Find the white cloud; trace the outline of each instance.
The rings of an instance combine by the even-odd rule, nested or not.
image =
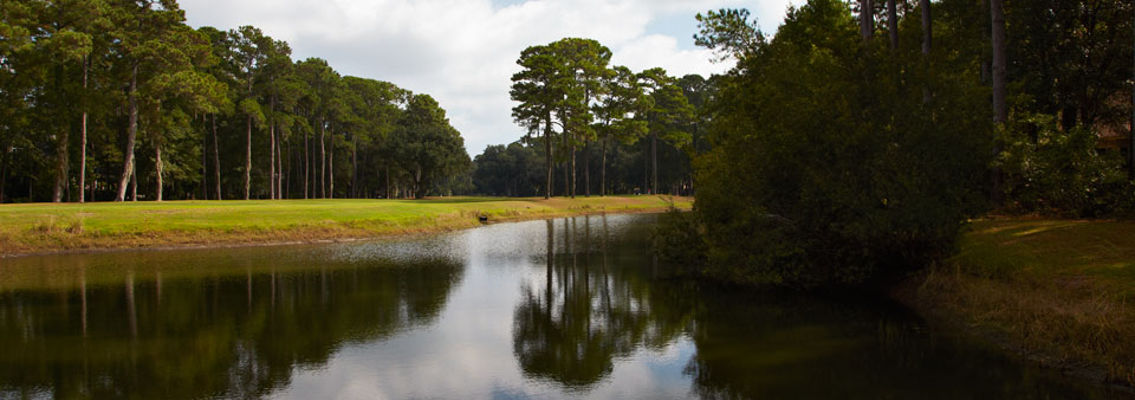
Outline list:
[[[694,31],[678,38],[646,30],[652,21],[662,17],[688,15],[691,20],[698,11],[724,7],[750,7],[766,31],[776,29],[789,0],[746,2],[738,0],[533,0],[500,7],[487,0],[181,0],[190,24],[228,29],[243,25],[255,25],[272,37],[288,41],[296,58],[318,57],[326,59],[339,73],[389,81],[407,89],[434,96],[448,112],[452,123],[466,138],[466,148],[475,156],[487,145],[513,142],[525,132],[511,122],[510,111],[514,105],[508,96],[511,75],[519,69],[514,62],[523,48],[567,37],[594,38],[613,50],[612,62],[637,70],[658,66],[677,76],[689,73],[709,74],[726,70],[729,65],[709,63],[709,52],[686,45]]]

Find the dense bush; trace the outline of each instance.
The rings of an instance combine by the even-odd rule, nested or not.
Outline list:
[[[707,251],[704,232],[696,214],[682,211],[672,206],[665,214],[660,217],[652,237],[652,242],[655,252],[673,267],[678,275],[696,276],[704,264]]]
[[[1079,126],[1066,131],[1061,129],[1055,117],[1036,113],[1022,118],[1007,129],[1003,137],[1003,150],[996,161],[1005,175],[1004,194],[1006,199],[1005,210],[1009,212],[1050,214],[1077,217],[1101,217],[1130,212],[1135,193],[1124,169],[1124,163],[1118,151],[1102,151],[1097,148],[1098,135],[1096,131]]]
[[[929,80],[915,50],[890,51],[872,43],[864,46],[849,6],[834,0],[814,0],[790,12],[774,39],[740,61],[739,68],[722,80],[711,137],[715,149],[697,161],[698,198],[694,210],[705,230],[706,262],[703,272],[710,276],[736,282],[807,286],[856,284],[921,267],[950,253],[965,220],[982,209],[992,136],[984,90],[975,76],[954,76],[941,72]],[[932,91],[934,100],[924,103],[923,90]]]

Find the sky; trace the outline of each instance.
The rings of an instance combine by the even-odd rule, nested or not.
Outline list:
[[[191,27],[211,26],[224,30],[253,24],[271,37],[290,43],[295,60],[317,57],[325,59],[338,73],[387,81],[414,92],[432,95],[445,109],[452,125],[461,132],[471,157],[482,152],[487,145],[511,143],[526,133],[511,120],[511,108],[516,104],[509,98],[510,77],[520,69],[515,62],[524,48],[568,37],[594,38],[612,50],[611,65],[624,65],[636,71],[659,66],[675,77],[693,73],[705,76],[729,70],[730,63],[711,63],[712,53],[693,45],[692,35],[697,32],[696,13],[718,8],[748,8],[764,32],[775,32],[790,3],[799,4],[802,0],[180,0]]]

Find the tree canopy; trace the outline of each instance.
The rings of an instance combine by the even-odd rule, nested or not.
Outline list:
[[[374,79],[341,76],[324,59],[292,60],[290,46],[249,25],[226,30],[206,27],[195,30],[186,25],[184,13],[174,1],[32,1],[4,2],[0,7],[0,146],[0,202],[165,199],[276,198],[421,196],[454,192],[438,176],[465,174],[470,164],[458,132],[441,119],[423,124],[400,124],[425,107],[430,115],[445,115],[436,101],[410,101],[429,98]]]

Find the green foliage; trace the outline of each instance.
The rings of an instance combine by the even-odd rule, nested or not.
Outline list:
[[[653,250],[661,257],[677,268],[679,273],[694,276],[701,273],[706,263],[706,255],[708,251],[704,229],[696,214],[680,210],[672,206],[659,220],[652,237]]]
[[[715,51],[717,57],[716,61],[724,61],[730,58],[741,59],[753,54],[766,42],[764,36],[760,31],[755,17],[750,21],[748,9],[721,9],[716,11],[710,10],[704,15],[700,13],[695,16],[699,27],[699,33],[694,35],[695,44]]]
[[[564,38],[546,45],[532,46],[524,50],[517,62],[523,69],[512,77],[511,99],[519,103],[512,111],[514,121],[528,130],[524,142],[542,144],[545,167],[545,196],[551,196],[555,191],[556,163],[563,163],[564,188],[561,193],[574,197],[580,191],[589,196],[596,185],[601,196],[616,185],[626,192],[637,191],[660,192],[658,159],[664,159],[663,175],[675,175],[666,178],[671,193],[689,194],[691,178],[688,156],[682,153],[693,141],[693,119],[697,112],[686,95],[699,96],[706,93],[687,92],[661,68],[652,68],[637,74],[622,66],[608,67],[611,51],[594,39]],[[650,165],[650,170],[641,174],[641,187],[626,180],[617,185],[607,184],[608,155],[617,156],[620,151],[641,151],[642,165]],[[652,139],[640,150],[631,147],[647,136]],[[635,175],[634,167],[617,170],[624,175]],[[662,139],[663,155],[659,156],[658,138]],[[598,175],[598,185],[590,183],[592,175]],[[671,149],[679,157],[668,157]]]
[[[981,110],[987,106],[974,95],[977,83],[942,75],[930,82],[939,92],[964,95],[943,97],[933,105],[923,105],[921,93],[890,74],[908,61],[873,47],[863,48],[849,7],[835,0],[814,0],[790,12],[774,39],[751,57],[744,58],[736,71],[723,79],[709,138],[715,148],[698,160],[699,191],[695,208],[707,235],[707,275],[731,281],[802,286],[857,284],[919,268],[949,253],[966,218],[981,209],[982,183],[991,136]]]
[[[539,195],[544,183],[539,171],[543,163],[543,158],[534,148],[525,146],[519,142],[515,142],[508,145],[490,145],[479,155],[475,157],[473,176],[476,193],[497,196],[534,196]]]
[[[1048,115],[1037,114],[1024,117],[1004,132],[1002,150],[997,162],[1005,175],[1004,185],[1005,197],[1009,202],[1006,206],[1009,212],[1059,214],[1075,217],[1099,217],[1132,210],[1135,192],[1127,176],[1122,159],[1117,151],[1103,152],[1097,150],[1098,132],[1081,126],[1065,131],[1060,128],[1056,118]]]
[[[1077,125],[1092,126],[1098,124],[1120,127],[1131,118],[1131,103],[1116,100],[1116,95],[1122,93],[1122,98],[1130,99],[1133,51],[1133,18],[1135,5],[1132,1],[1100,0],[1091,2],[1065,1],[1033,1],[1011,2],[1006,13],[1009,43],[1007,56],[1011,61],[1008,73],[1020,88],[1021,98],[1031,103],[1026,106],[1033,112],[1060,116],[1061,126],[1068,131]]]
[[[176,1],[89,0],[31,1],[0,2],[0,202],[76,199],[81,191],[90,201],[117,198],[132,182],[140,198],[154,198],[166,188],[166,199],[219,198],[248,191],[250,197],[310,197],[316,184],[325,184],[330,196],[408,195],[412,175],[397,162],[388,139],[405,110],[409,92],[386,82],[360,78],[343,78],[322,59],[293,62],[288,44],[270,37],[251,25],[225,31],[210,27],[191,29]],[[451,194],[468,170],[449,170],[454,178],[429,190]],[[460,140],[447,139],[446,152],[461,147]],[[445,136],[458,135],[450,127]]]
[[[415,95],[410,101],[406,111],[398,123],[398,127],[394,132],[394,158],[411,176],[413,197],[423,198],[436,182],[468,169],[470,162],[459,132],[450,125],[445,113],[434,99],[427,95]]]
[[[594,114],[599,120],[597,130],[599,139],[608,141],[615,140],[625,144],[633,144],[650,132],[647,122],[639,117],[645,114],[651,104],[636,75],[628,68],[621,66],[616,66],[608,72],[603,83],[605,87],[599,102],[594,108]]]
[[[667,75],[665,71],[660,68],[654,68],[642,72],[639,78],[648,95],[648,107],[645,113],[644,118],[647,123],[650,134],[662,139],[680,149],[684,148],[690,144],[692,137],[687,128],[694,115],[694,109],[689,103],[681,87],[677,86],[677,80]]]

